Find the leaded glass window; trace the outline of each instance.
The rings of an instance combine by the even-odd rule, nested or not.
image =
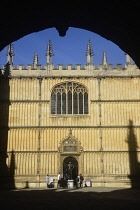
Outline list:
[[[51,96],[51,114],[88,114],[88,94],[87,90],[83,85],[73,82],[66,82],[55,86],[52,91]]]

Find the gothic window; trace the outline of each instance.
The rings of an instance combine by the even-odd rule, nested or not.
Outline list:
[[[88,114],[88,94],[87,90],[83,85],[73,82],[64,82],[66,83],[62,83],[54,87],[51,94],[51,114]]]

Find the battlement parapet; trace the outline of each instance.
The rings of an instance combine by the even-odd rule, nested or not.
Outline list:
[[[117,64],[115,69],[114,67],[113,69],[113,64],[109,64],[105,65],[103,64],[99,64],[97,69],[93,64],[87,65],[89,64],[84,65],[84,68],[81,64],[77,64],[74,66],[71,64],[67,64],[65,68],[63,64],[58,64],[55,68],[53,64],[46,65],[48,64],[46,64],[43,69],[41,64],[32,65],[34,64],[28,64],[25,69],[24,65],[21,64],[16,67],[15,69],[14,65],[5,65],[3,69],[1,69],[1,73],[0,75],[8,76],[7,72],[5,75],[6,70],[9,74],[11,76],[39,76],[37,75],[46,76],[48,75],[53,76],[67,76],[69,75],[74,76],[78,76],[83,75],[87,76],[94,75],[92,76],[101,75],[126,75],[140,75],[140,71],[135,64],[125,65],[125,68],[122,67],[122,64]],[[5,69],[8,68],[8,71]]]
[[[83,69],[82,64],[76,64],[74,65],[70,64],[66,64],[66,66],[65,68],[63,64],[58,64],[56,68],[52,69],[55,70],[69,70],[67,71],[71,70],[69,71],[73,70],[77,70],[75,71],[82,70],[86,70],[85,65]]]
[[[106,64],[108,65],[99,64],[98,67],[99,70],[110,70],[108,71],[113,70],[113,64]]]
[[[19,64],[17,67],[17,68],[14,69],[13,67],[13,70],[41,70],[42,69],[42,65],[39,64],[35,65],[31,64],[27,64],[26,69],[23,64]]]

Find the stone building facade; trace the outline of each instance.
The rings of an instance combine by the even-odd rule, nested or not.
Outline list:
[[[7,182],[5,177],[13,182],[13,186],[20,187],[24,187],[28,184],[29,187],[41,187],[46,186],[45,179],[47,173],[57,181],[57,175],[59,171],[63,177],[67,173],[69,161],[73,164],[73,179],[80,173],[84,175],[85,180],[90,179],[93,186],[134,186],[139,178],[140,174],[139,161],[140,163],[140,71],[127,54],[125,68],[118,63],[114,69],[112,64],[108,64],[106,53],[103,53],[102,63],[96,68],[93,62],[93,53],[91,41],[89,39],[87,47],[87,64],[83,67],[78,64],[74,67],[69,64],[64,69],[63,65],[59,65],[55,69],[52,60],[53,55],[51,41],[49,41],[46,54],[47,58],[46,64],[43,69],[38,62],[38,54],[35,52],[33,63],[25,68],[22,64],[15,68],[13,64],[13,58],[14,54],[12,44],[8,46],[7,63],[1,71],[0,76],[0,102],[1,106],[0,119],[0,128],[1,178],[2,182]]]

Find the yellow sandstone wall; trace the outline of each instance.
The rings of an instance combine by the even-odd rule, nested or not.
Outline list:
[[[81,144],[83,150],[77,158],[79,165],[79,173],[94,180],[94,176],[97,176],[98,178],[110,176],[125,175],[126,177],[131,173],[135,172],[130,165],[130,163],[134,158],[134,169],[136,160],[135,156],[130,158],[130,148],[137,150],[136,156],[138,161],[140,161],[140,131],[139,127],[140,123],[140,78],[82,78],[76,77],[78,78],[44,78],[40,87],[38,78],[21,78],[23,79],[13,78],[9,80],[10,91],[9,120],[8,124],[9,128],[8,132],[7,153],[8,151],[7,165],[10,166],[11,156],[11,151],[14,151],[15,159],[15,176],[17,179],[29,179],[30,175],[34,180],[37,174],[43,177],[44,175],[49,174],[55,177],[61,168],[61,154],[57,151],[61,141],[68,135],[70,126],[72,129],[72,134]],[[89,108],[89,112],[88,116],[63,116],[59,117],[55,116],[51,116],[50,110],[51,104],[50,100],[52,87],[57,84],[66,81],[73,81],[81,83],[86,86],[88,90]],[[137,148],[129,142],[130,137],[137,143]],[[0,89],[3,93],[5,89],[3,84]],[[0,125],[2,126],[4,121],[0,121]],[[41,89],[41,95],[38,94]],[[6,104],[2,103],[2,107]]]

